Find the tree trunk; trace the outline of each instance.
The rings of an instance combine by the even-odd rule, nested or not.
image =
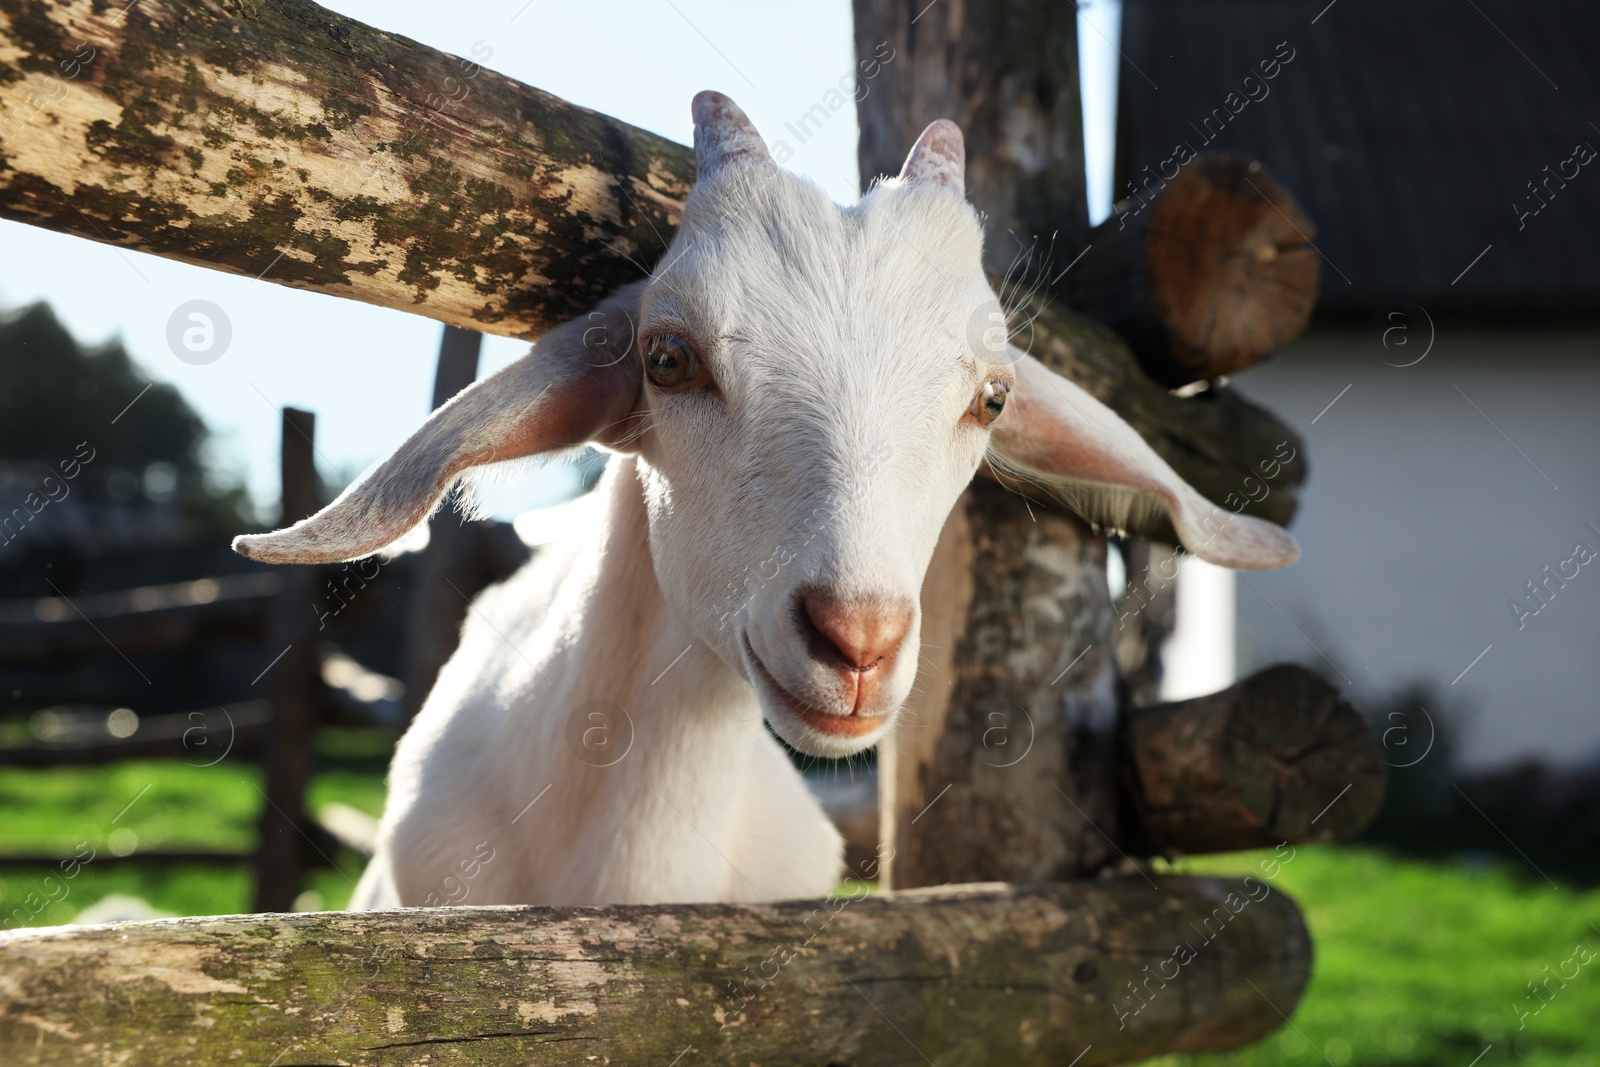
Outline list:
[[[1015,880],[1081,877],[1118,862],[1119,800],[1115,773],[1118,700],[1104,542],[1080,523],[991,483],[978,483],[966,494],[948,523],[923,589],[926,670],[900,727],[881,749],[881,835],[896,851],[886,874],[895,887],[995,878]],[[857,0],[855,36],[859,55],[872,55],[883,40],[897,51],[860,105],[862,175],[891,171],[926,123],[943,115],[961,123],[968,143],[968,198],[987,219],[991,271],[1011,267],[1010,231],[1028,248],[1034,235],[1065,234],[1069,251],[1085,229],[1074,13],[1041,0],[1012,0],[993,7],[953,4],[927,8],[916,0]],[[1129,420],[1182,475],[1216,503],[1287,522],[1304,469],[1294,435],[1272,417],[1221,388],[1202,398],[1177,398],[1145,376],[1121,338],[1095,323],[1049,305],[1050,278],[1018,281],[1014,270],[1005,285],[1022,298],[1015,342],[1101,399]],[[1246,493],[1243,482],[1269,463],[1277,493]],[[1162,517],[1135,532],[1171,540],[1171,525]]]
[[[1077,252],[1087,227],[1075,17],[1072,8],[1039,0],[1003,0],[982,4],[963,2],[929,4],[924,0],[855,0],[855,47],[859,57],[875,56],[882,42],[895,51],[858,107],[860,134],[858,156],[863,187],[878,175],[896,175],[917,134],[932,120],[945,117],[959,123],[965,135],[968,198],[984,212],[986,267],[996,273],[1048,271],[1052,242],[1059,269]]]
[[[455,57],[364,26],[304,1],[144,0],[134,4],[71,0],[61,3],[0,5],[0,216],[201,265],[426,315],[463,327],[528,338],[585,310],[614,289],[643,275],[666,248],[695,171],[691,150],[482,69],[474,59]]]
[[[306,1064],[647,1064],[1049,1065],[1126,1063],[1170,1051],[1235,1047],[1273,1030],[1296,1005],[1311,968],[1309,937],[1293,903],[1266,882],[1168,877],[1033,887],[980,886],[783,904],[535,908],[463,908],[174,920],[0,934],[0,1062],[43,1065]]]
[[[900,723],[879,751],[885,761],[880,802],[882,835],[895,849],[884,876],[896,888],[962,881],[1062,879],[1088,874],[1107,864],[1116,831],[1111,772],[1116,710],[1110,651],[1105,642],[1111,611],[1104,580],[1104,543],[1073,518],[1034,508],[1022,496],[982,481],[965,493],[946,525],[924,585],[925,673]],[[904,154],[927,123],[943,116],[959,123],[967,140],[967,197],[985,217],[986,268],[1013,276],[1017,253],[1032,248],[1032,235],[1064,230],[1070,247],[1086,229],[1075,20],[1071,10],[1039,0],[927,6],[917,0],[856,0],[856,52],[866,57],[885,40],[896,52],[859,106],[862,180],[897,171]]]
[[[1151,192],[1129,201],[1088,235],[1089,250],[1065,280],[1070,305],[1123,334],[1150,375],[1169,387],[1229,374],[1261,361],[1298,335],[1306,326],[1316,301],[1321,262],[1311,243],[1317,229],[1295,199],[1256,162],[1233,154],[1207,153],[1187,164],[1167,183],[1151,179]]]

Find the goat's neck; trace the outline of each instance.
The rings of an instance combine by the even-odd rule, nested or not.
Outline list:
[[[668,603],[656,577],[648,540],[648,518],[634,459],[619,460],[596,491],[604,511],[600,537],[577,563],[576,598],[567,605],[567,629],[580,636],[569,645],[560,670],[581,688],[587,683],[599,698],[613,700],[629,714],[640,737],[678,736],[687,731],[723,733],[730,718],[742,723],[744,740],[760,727],[759,710],[749,683],[695,636],[686,622]]]
[[[560,749],[543,763],[554,774],[550,816],[560,812],[564,841],[555,843],[558,854],[608,841],[628,849],[647,849],[655,859],[650,865],[618,864],[597,874],[601,884],[564,886],[556,897],[616,900],[673,898],[673,884],[699,898],[716,899],[738,889],[704,886],[709,867],[734,865],[746,828],[739,805],[757,761],[771,761],[776,746],[763,733],[759,708],[748,683],[699,640],[666,600],[654,573],[643,494],[633,460],[620,460],[597,489],[603,518],[596,526],[601,536],[581,550],[552,608],[559,643],[544,667],[561,698],[547,712],[546,744]]]

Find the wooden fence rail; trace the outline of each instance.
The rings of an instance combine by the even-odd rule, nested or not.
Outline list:
[[[132,654],[150,649],[197,645],[205,641],[259,638],[265,636],[265,612],[283,589],[283,576],[272,572],[219,577],[77,597],[41,597],[30,601],[0,601],[0,659],[9,664],[62,662],[104,653],[109,644]]]
[[[465,328],[532,337],[579,312],[638,275],[664,251],[695,172],[689,149],[402,37],[378,31],[301,0],[243,5],[212,0],[143,0],[135,5],[76,0],[0,9],[0,216],[248,276],[428,315]]]
[[[168,920],[0,935],[0,1061],[41,1065],[306,1064],[668,1064],[1037,1065],[1094,1067],[1176,1050],[1231,1048],[1270,1032],[1292,1010],[1310,972],[1311,944],[1295,906],[1263,877],[1247,879],[1129,878],[1033,887],[987,884],[770,905],[427,909],[367,914],[331,913]]]

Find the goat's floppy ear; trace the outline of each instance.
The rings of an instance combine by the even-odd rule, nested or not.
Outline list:
[[[717,91],[705,90],[693,97],[694,145],[699,180],[711,178],[730,164],[772,164],[770,154],[764,141],[748,117],[732,100]]]
[[[990,465],[1001,475],[1011,474],[1060,489],[1068,505],[1090,520],[1122,528],[1143,511],[1165,510],[1184,547],[1204,560],[1236,569],[1270,569],[1290,565],[1300,553],[1293,536],[1272,522],[1219,509],[1190,486],[1125,421],[1083,389],[1013,348],[1016,382],[1011,400],[994,424],[989,450]]]
[[[965,162],[964,137],[958,125],[948,119],[937,119],[922,132],[903,165],[900,178],[910,184],[934,185],[945,189],[960,197],[965,198],[964,174]]]
[[[460,393],[440,408],[392,454],[316,514],[276,533],[236,537],[232,548],[246,557],[273,563],[327,563],[359,558],[385,548],[426,519],[467,468],[559,450],[591,441],[615,445],[626,437],[626,421],[637,399],[641,372],[632,351],[642,282],[618,291],[588,314],[544,334],[528,355]]]

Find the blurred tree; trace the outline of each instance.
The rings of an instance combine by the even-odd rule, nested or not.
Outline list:
[[[39,462],[53,467],[85,442],[96,451],[94,461],[84,466],[73,488],[93,500],[128,501],[139,495],[155,503],[175,502],[189,519],[204,528],[235,532],[256,522],[244,488],[208,478],[204,452],[210,436],[209,428],[172,385],[151,382],[134,364],[119,340],[96,346],[82,345],[67,331],[47,304],[40,302],[0,318],[0,463]]]

